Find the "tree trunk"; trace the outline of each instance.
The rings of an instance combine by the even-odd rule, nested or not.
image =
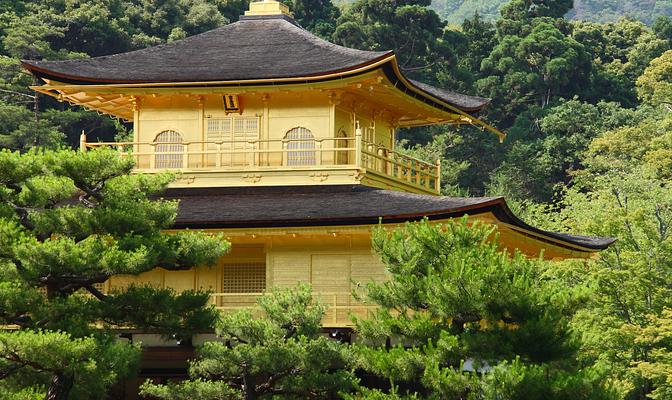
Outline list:
[[[46,395],[45,400],[67,400],[74,383],[74,378],[73,374],[58,373],[53,376]]]
[[[245,395],[245,400],[254,400],[257,398],[255,377],[247,373],[243,373],[243,383]]]

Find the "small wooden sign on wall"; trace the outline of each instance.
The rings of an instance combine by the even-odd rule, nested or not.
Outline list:
[[[226,114],[233,113],[241,113],[240,105],[238,95],[224,95],[223,97],[224,109]]]

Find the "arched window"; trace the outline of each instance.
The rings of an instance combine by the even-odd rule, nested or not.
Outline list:
[[[348,148],[350,143],[349,142],[347,133],[341,129],[337,135],[336,144],[335,148]],[[349,160],[349,155],[347,150],[338,150],[337,152],[336,161],[337,165],[347,165]]]
[[[315,141],[314,137],[311,131],[302,127],[292,128],[285,136],[285,139],[288,140],[287,145],[288,153],[287,151],[286,165],[294,166],[309,165],[315,165],[316,162]]]
[[[158,143],[154,146],[155,158],[155,168],[167,169],[174,168],[182,168],[184,156],[185,146],[181,143],[183,142],[182,137],[178,132],[171,130],[166,130],[158,134],[153,142]]]

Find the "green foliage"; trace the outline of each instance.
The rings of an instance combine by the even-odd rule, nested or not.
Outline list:
[[[510,145],[504,162],[494,173],[493,182],[499,180],[508,181],[510,185],[515,185],[516,190],[510,190],[505,193],[516,198],[525,198],[543,202],[553,198],[559,185],[569,182],[572,171],[580,169],[583,155],[593,139],[606,130],[622,127],[644,119],[644,113],[622,108],[616,103],[600,102],[595,105],[575,100],[561,101],[553,107],[544,109],[536,109],[532,112],[520,116],[509,132]]]
[[[648,174],[663,180],[672,177],[672,165],[669,157],[672,152],[672,142],[670,141],[672,129],[672,116],[666,114],[662,116],[650,116],[639,123],[605,132],[597,138],[590,144],[584,162],[588,169],[580,174],[586,180],[610,173],[636,173],[639,168],[645,168]]]
[[[410,223],[391,233],[380,227],[374,233],[373,245],[390,273],[390,280],[384,283],[367,285],[366,299],[380,307],[369,320],[357,320],[357,331],[363,343],[357,347],[360,368],[388,380],[393,387],[399,387],[403,395],[418,395],[422,398],[446,398],[495,399],[502,393],[510,393],[503,398],[564,398],[570,392],[580,398],[597,398],[603,391],[573,362],[574,348],[567,325],[575,307],[569,292],[545,277],[543,263],[528,259],[517,253],[512,255],[498,249],[492,226],[477,223],[470,225],[464,220],[448,224]],[[364,391],[364,398],[383,398],[379,392]],[[387,339],[399,343],[391,347],[383,345]]]
[[[17,388],[31,387],[38,392],[47,391],[56,398],[67,398],[69,392],[77,398],[95,398],[113,383],[131,373],[139,355],[138,348],[116,342],[112,329],[134,327],[179,338],[212,326],[217,313],[207,305],[208,293],[196,292],[177,293],[151,287],[130,287],[115,293],[103,294],[93,286],[121,273],[136,275],[159,266],[169,270],[180,270],[214,263],[229,247],[221,238],[188,231],[177,234],[163,233],[174,221],[177,204],[154,199],[172,178],[166,175],[129,175],[133,161],[121,159],[116,152],[107,150],[86,152],[60,151],[31,151],[24,154],[2,150],[0,154],[0,318],[0,325],[17,325],[20,330],[4,332],[0,338],[0,390],[15,392]],[[53,352],[53,359],[40,354],[47,349]]]
[[[335,43],[354,48],[376,50],[395,50],[400,67],[412,76],[433,79],[437,71],[454,66],[455,62],[450,42],[443,37],[444,24],[433,10],[428,8],[430,2],[426,0],[407,0],[399,2],[368,0],[360,0],[349,7],[341,17],[332,38]]]
[[[672,17],[663,15],[657,17],[652,25],[652,29],[658,38],[666,40],[672,40]]]
[[[651,61],[649,65],[643,73],[636,81],[638,95],[644,102],[655,105],[664,103],[668,105],[672,105],[672,50],[668,50],[659,57]]]
[[[340,391],[352,391],[357,381],[350,370],[351,358],[347,347],[336,341],[320,334],[321,322],[324,315],[324,307],[313,303],[310,286],[303,285],[294,290],[278,290],[259,299],[259,306],[263,316],[255,318],[251,311],[240,311],[223,316],[216,331],[221,341],[206,342],[198,351],[198,359],[191,364],[190,371],[191,380],[177,384],[157,385],[147,382],[142,387],[142,393],[162,399],[177,400],[197,398],[206,399],[256,399],[271,398],[276,399],[329,398]]]
[[[285,0],[284,3],[288,5],[295,19],[300,23],[302,27],[323,38],[329,39],[336,29],[336,22],[341,14],[340,9],[332,4],[331,0]]]
[[[531,26],[525,25],[529,32],[521,35],[507,35],[502,37],[499,43],[482,63],[482,69],[487,77],[479,80],[476,84],[480,92],[497,99],[505,115],[515,115],[521,111],[530,103],[535,103],[543,107],[547,105],[560,94],[576,92],[581,86],[587,84],[590,71],[590,61],[583,45],[572,38],[567,36],[551,21],[538,18],[531,21]]]
[[[666,308],[658,315],[650,315],[648,323],[645,327],[636,327],[633,333],[636,335],[635,344],[646,348],[650,358],[646,361],[640,361],[635,364],[638,371],[644,378],[653,382],[655,389],[650,393],[649,397],[653,399],[660,400],[672,397],[672,309]]]
[[[638,1],[598,0],[575,0],[574,8],[568,15],[568,17],[580,20],[588,20],[598,22],[611,22],[626,17],[642,21],[647,24],[651,24],[660,15],[672,16],[672,3],[668,0]]]
[[[4,377],[9,376],[17,387],[27,386],[31,387],[48,386],[50,382],[44,378],[53,373],[54,378],[69,379],[76,376],[78,381],[71,394],[72,398],[96,398],[114,383],[129,376],[137,367],[139,348],[110,340],[109,338],[97,338],[93,337],[75,338],[64,332],[43,331],[0,332],[0,376]],[[25,388],[12,394],[21,398],[34,390]]]
[[[597,262],[575,267],[582,272],[577,277],[586,284],[594,288],[589,307],[577,315],[574,322],[575,329],[582,334],[581,360],[592,363],[605,372],[607,378],[625,397],[642,398],[655,389],[654,382],[636,366],[642,363],[657,362],[639,335],[651,324],[651,315],[659,315],[669,305],[671,276],[669,271],[672,249],[668,227],[672,219],[672,193],[669,186],[641,171],[635,171],[624,174],[612,174],[602,177],[593,176],[590,182],[590,191],[582,190],[582,186],[571,189],[566,198],[567,205],[562,214],[568,227],[597,235],[616,237],[620,240],[601,255]]]
[[[569,287],[589,289],[586,306],[574,315],[571,328],[581,336],[579,359],[583,364],[592,366],[616,392],[615,399],[665,398],[669,390],[666,377],[669,372],[665,335],[667,311],[670,307],[672,248],[670,229],[672,222],[672,189],[670,185],[670,115],[643,108],[638,112],[646,118],[637,118],[630,124],[601,132],[589,145],[581,161],[582,169],[575,172],[570,186],[563,189],[562,199],[555,212],[547,215],[562,230],[579,231],[598,236],[619,238],[617,242],[601,253],[596,261],[585,263],[566,263],[556,270],[556,278]]]
[[[514,1],[506,5],[495,27],[477,15],[463,23],[460,39],[454,44],[456,65],[437,74],[437,83],[457,88],[475,87],[478,94],[494,99],[482,116],[509,134],[505,146],[500,146],[475,130],[466,129],[461,132],[462,140],[444,148],[443,156],[451,165],[459,166],[446,182],[451,182],[450,193],[491,194],[506,194],[524,210],[528,201],[552,203],[561,193],[557,189],[570,182],[573,171],[582,168],[581,158],[589,143],[603,131],[638,124],[650,110],[646,107],[632,110],[638,103],[635,81],[641,76],[638,90],[642,99],[650,98],[654,86],[660,91],[654,104],[660,104],[666,96],[665,58],[660,56],[670,48],[670,41],[665,36],[665,20],[661,19],[655,32],[639,22],[623,19],[615,23],[603,24],[583,22],[570,23],[558,18],[570,6],[564,2],[538,2]],[[435,128],[401,131],[399,137],[409,140],[408,148],[416,143],[431,144],[433,136],[454,135],[454,130]],[[664,158],[659,156],[655,158],[662,169],[666,168]],[[413,150],[423,155],[422,147]],[[466,42],[466,49],[458,45]],[[657,61],[647,69],[652,60]]]

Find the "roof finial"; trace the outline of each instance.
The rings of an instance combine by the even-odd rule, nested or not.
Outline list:
[[[254,1],[250,2],[249,10],[245,12],[245,16],[254,16],[277,15],[286,15],[292,17],[290,12],[289,7],[284,4],[274,0],[265,0],[261,1]]]

